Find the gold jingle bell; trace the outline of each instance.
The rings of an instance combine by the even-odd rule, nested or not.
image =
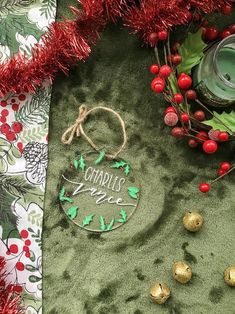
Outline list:
[[[175,280],[183,284],[185,284],[190,281],[190,280],[192,277],[192,268],[184,262],[179,261],[174,263],[172,269],[172,274]]]
[[[161,283],[157,282],[157,283],[152,284],[149,291],[150,295],[150,297],[154,303],[160,304],[164,304],[170,296],[170,289],[167,284],[163,283]]]
[[[231,266],[227,268],[224,272],[224,280],[227,285],[235,287],[235,266]]]
[[[201,229],[201,228],[203,224],[203,218],[199,213],[195,212],[186,212],[183,218],[183,224],[185,228],[186,229],[191,232],[196,232]]]

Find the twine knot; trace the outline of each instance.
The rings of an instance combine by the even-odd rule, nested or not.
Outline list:
[[[101,150],[100,149],[99,147],[95,145],[93,141],[87,136],[83,129],[83,124],[90,113],[96,110],[104,110],[112,113],[117,117],[120,122],[122,128],[123,134],[123,142],[119,149],[113,154],[106,154],[106,157],[113,159],[115,159],[119,153],[123,150],[127,142],[127,136],[124,122],[120,115],[115,111],[112,109],[105,107],[100,106],[92,108],[93,109],[88,110],[88,107],[85,105],[81,105],[79,108],[79,115],[74,124],[69,127],[64,133],[61,138],[62,143],[67,145],[71,144],[72,141],[75,136],[79,137],[83,136],[93,148],[97,151]]]

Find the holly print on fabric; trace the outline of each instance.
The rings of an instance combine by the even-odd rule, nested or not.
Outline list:
[[[0,99],[0,255],[6,259],[7,265],[7,272],[6,281],[17,285],[19,292],[23,289],[23,296],[26,307],[26,314],[42,314],[42,244],[41,240],[42,234],[43,204],[46,179],[46,172],[48,159],[47,142],[49,111],[51,92],[51,86],[46,82],[33,96],[21,89],[15,94],[7,95],[4,99]],[[55,17],[56,7],[56,0],[23,1],[19,0],[2,0],[0,4],[0,63],[19,51],[30,57],[32,47],[40,41],[40,37]]]

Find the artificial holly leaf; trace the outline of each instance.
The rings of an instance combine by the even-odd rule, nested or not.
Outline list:
[[[90,224],[93,220],[94,214],[93,214],[86,216],[83,220],[82,225],[83,227]]]
[[[77,217],[77,212],[79,207],[77,206],[73,206],[69,208],[67,212],[67,214],[71,220],[72,220]]]
[[[74,167],[77,171],[79,164],[79,163],[77,159],[74,159],[73,162]]]
[[[139,190],[137,187],[129,187],[128,189],[128,193],[131,198],[137,199],[138,197],[137,192],[138,194]]]
[[[106,227],[104,217],[102,216],[99,217],[100,229],[101,231],[105,231]]]
[[[229,133],[229,134],[233,134],[234,131],[235,133],[235,111],[233,111],[229,113],[224,112],[221,114],[216,113],[218,112],[213,112],[213,116],[214,115],[212,119],[205,121],[202,122],[210,126],[215,130],[225,131]],[[227,128],[225,126],[226,124]]]
[[[108,231],[112,230],[113,227],[115,222],[115,219],[112,219],[111,221],[107,226],[106,230]]]
[[[105,151],[103,150],[102,149],[99,153],[99,155],[95,162],[95,166],[96,165],[100,164],[104,159],[105,157]]]
[[[124,169],[124,172],[126,176],[128,176],[130,172],[130,166],[127,164]]]
[[[180,91],[179,89],[175,75],[172,73],[171,74],[168,79],[173,93],[174,94],[178,93]]]
[[[195,33],[191,33],[189,32],[187,37],[183,43],[178,49],[179,53],[180,54],[182,58],[182,62],[177,66],[177,69],[179,73],[184,73],[191,74],[191,71],[193,67],[200,63],[200,61],[204,55],[204,50],[207,46],[203,40],[202,39],[202,29],[200,29]]]
[[[126,162],[122,161],[118,161],[116,162],[114,163],[116,164],[111,165],[111,168],[115,168],[118,169],[125,166],[126,164]]]
[[[84,171],[86,166],[85,159],[84,160],[83,155],[81,155],[79,161],[79,168],[83,171]]]

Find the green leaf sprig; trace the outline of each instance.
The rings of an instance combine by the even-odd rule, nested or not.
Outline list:
[[[128,193],[130,197],[134,199],[138,199],[139,188],[135,187],[129,187],[128,189]]]
[[[73,203],[73,200],[70,198],[66,196],[65,195],[66,191],[64,185],[61,189],[60,194],[59,192],[59,197],[60,201],[64,202],[65,201],[70,202],[68,203]]]

